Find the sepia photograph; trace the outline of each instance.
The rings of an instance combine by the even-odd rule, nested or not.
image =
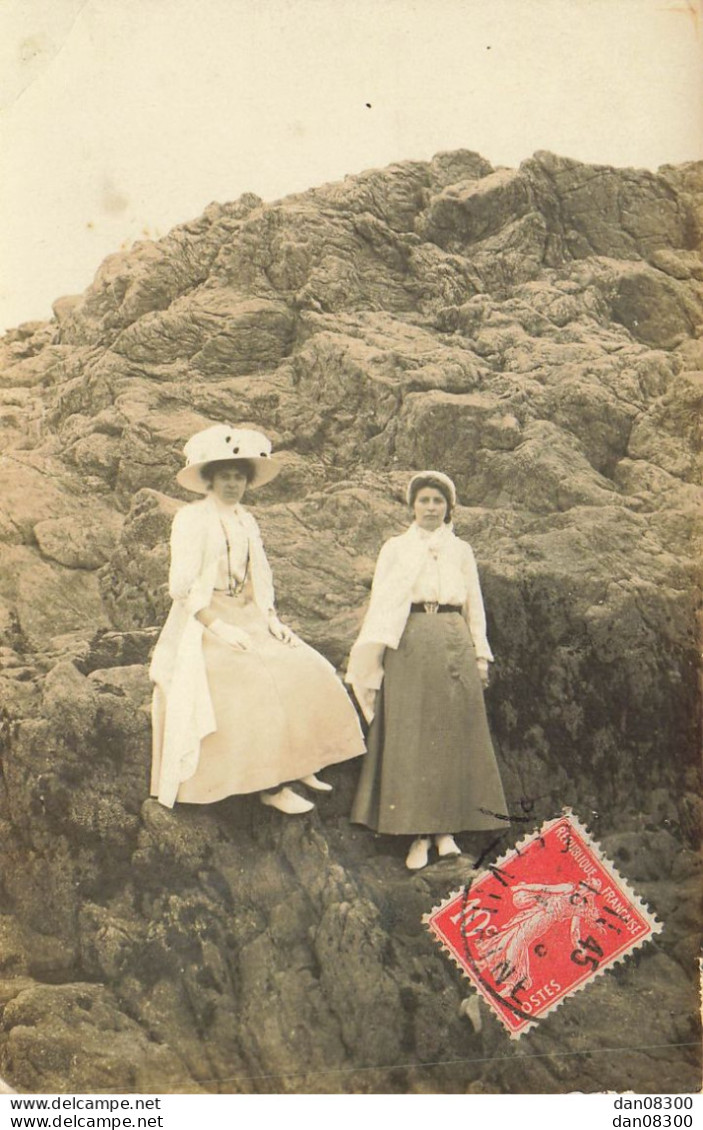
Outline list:
[[[456,1095],[695,1094],[701,1089],[701,567],[703,351],[703,11],[698,0],[122,0],[0,0],[0,261],[0,1077],[14,1095]]]

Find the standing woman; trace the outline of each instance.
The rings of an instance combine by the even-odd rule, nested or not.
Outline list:
[[[378,832],[414,836],[405,862],[412,871],[427,865],[432,836],[440,857],[461,854],[453,833],[503,828],[507,822],[505,798],[489,732],[483,698],[492,653],[486,637],[485,615],[472,547],[454,535],[450,517],[457,497],[452,480],[440,471],[425,471],[411,477],[406,496],[415,520],[406,532],[385,542],[379,554],[368,612],[350,656],[347,678],[370,725],[368,748],[351,815],[352,822],[364,824]]]
[[[151,793],[169,808],[178,801],[205,805],[231,795],[259,793],[261,802],[288,814],[307,812],[315,805],[288,786],[295,780],[318,792],[332,789],[315,775],[320,768],[358,756],[365,749],[356,713],[331,664],[292,633],[276,615],[272,577],[256,522],[240,503],[246,490],[261,487],[281,470],[262,432],[216,424],[194,435],[184,447],[187,463],[176,477],[181,486],[207,497],[178,510],[172,527],[169,589],[173,604],[154,651],[149,675],[155,685],[152,704],[153,742]]]

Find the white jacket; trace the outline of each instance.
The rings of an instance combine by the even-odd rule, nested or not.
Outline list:
[[[209,497],[183,507],[175,516],[172,527],[169,590],[173,603],[153,655],[149,673],[155,686],[152,704],[153,749],[151,791],[167,807],[174,805],[179,786],[196,772],[201,740],[216,729],[214,712],[208,684],[202,646],[203,627],[195,615],[210,604],[219,560],[223,550],[223,533],[214,499]],[[272,576],[256,521],[245,509],[239,507],[239,514],[248,536],[250,569],[255,601],[265,616],[275,606]]]
[[[447,525],[428,536],[413,523],[404,534],[389,539],[381,548],[374,576],[369,607],[357,639],[351,650],[346,679],[351,686],[368,722],[373,718],[376,694],[383,681],[383,659],[386,647],[397,649],[404,630],[413,598],[413,591],[417,579],[425,567],[430,553],[439,561],[443,587],[442,602],[462,604],[462,614],[468,625],[478,658],[493,660],[493,655],[486,636],[486,621],[477,568],[473,552],[469,544],[456,537]]]

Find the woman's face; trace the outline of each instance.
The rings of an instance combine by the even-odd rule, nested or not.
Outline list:
[[[235,464],[230,468],[219,468],[214,472],[212,480],[212,493],[221,503],[232,506],[240,502],[245,492],[248,480],[245,470]]]
[[[433,487],[424,487],[419,490],[415,498],[413,506],[414,517],[418,526],[425,530],[432,531],[440,527],[444,520],[447,510],[447,503],[442,493]]]

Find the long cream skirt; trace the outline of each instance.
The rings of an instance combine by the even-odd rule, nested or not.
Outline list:
[[[275,788],[335,763],[350,759],[364,752],[364,743],[355,710],[333,668],[316,650],[303,643],[295,647],[280,642],[270,634],[265,618],[256,605],[244,596],[234,598],[215,592],[209,609],[221,620],[245,630],[252,638],[252,647],[246,651],[236,650],[206,629],[203,633],[203,650],[217,729],[203,740],[195,774],[180,786],[177,797],[178,802],[210,803],[228,796]]]

